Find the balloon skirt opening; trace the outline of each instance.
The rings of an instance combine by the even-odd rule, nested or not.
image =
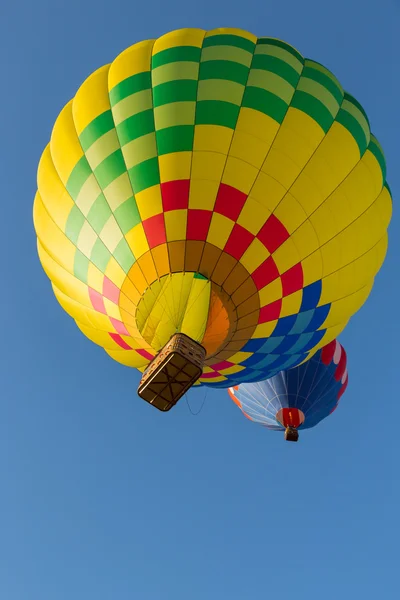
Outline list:
[[[138,389],[138,395],[143,399],[163,412],[169,411],[196,381],[202,375],[206,351],[201,345],[182,333],[174,335],[153,360],[143,374]]]
[[[297,442],[299,438],[299,434],[297,429],[289,426],[289,427],[286,428],[285,433],[285,439],[286,441]]]

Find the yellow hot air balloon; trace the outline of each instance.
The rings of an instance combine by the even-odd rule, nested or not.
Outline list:
[[[199,375],[198,383],[227,388],[245,382],[263,380],[281,370],[298,365],[335,339],[367,298],[386,253],[391,204],[382,149],[370,132],[369,122],[360,104],[344,90],[331,72],[317,62],[303,58],[292,46],[273,38],[260,38],[239,29],[183,29],[131,46],[112,62],[92,74],[60,113],[39,165],[34,217],[40,259],[61,305],[75,320],[80,330],[118,362],[145,372],[146,399],[166,411]]]

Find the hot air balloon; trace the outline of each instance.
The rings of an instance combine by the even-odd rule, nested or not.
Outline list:
[[[228,389],[229,395],[247,418],[273,430],[284,430],[286,441],[298,441],[298,429],[305,429],[313,427],[333,412],[337,407],[340,399],[348,385],[347,359],[345,350],[338,341],[334,340],[316,353],[307,361],[301,365],[286,371],[282,371],[262,382],[242,384]]]
[[[382,149],[371,132],[365,111],[326,67],[306,58],[285,42],[235,29],[180,29],[153,40],[135,43],[112,62],[91,74],[59,115],[38,167],[38,189],[33,208],[40,261],[51,282],[55,297],[85,335],[118,362],[143,372],[138,394],[162,410],[168,410],[193,383],[223,388],[265,379],[277,372],[300,364],[337,337],[368,297],[387,250],[387,230],[391,215],[391,199]]]

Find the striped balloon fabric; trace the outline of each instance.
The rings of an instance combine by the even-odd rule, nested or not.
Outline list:
[[[143,371],[175,333],[182,332],[206,348],[206,362],[199,383],[225,388],[247,382],[263,380],[283,370],[298,365],[335,339],[368,297],[386,253],[391,204],[382,149],[371,132],[365,111],[343,88],[331,72],[282,41],[234,29],[185,29],[133,45],[109,64],[92,73],[60,114],[39,165],[34,217],[40,259],[60,304],[89,339],[103,348],[116,361]]]
[[[336,409],[340,399],[347,387],[348,383],[347,361],[346,352],[338,341],[334,340],[302,365],[279,373],[269,379],[258,383],[242,384],[229,389],[230,396],[247,418],[272,430],[282,430],[288,427],[305,429],[313,427],[329,415]]]

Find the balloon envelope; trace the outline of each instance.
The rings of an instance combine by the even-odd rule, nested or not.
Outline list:
[[[62,308],[75,320],[80,330],[120,363],[143,371],[175,332],[182,332],[203,345],[207,352],[206,365],[200,383],[222,387],[260,380],[304,361],[338,335],[367,298],[386,252],[391,202],[382,150],[371,131],[363,108],[343,88],[331,72],[282,41],[234,29],[185,29],[133,45],[109,64],[92,73],[60,114],[39,165],[34,217],[40,259]]]
[[[281,372],[262,382],[245,384],[229,389],[230,396],[247,418],[261,424],[270,429],[282,430],[288,427],[307,429],[315,426],[334,411],[348,384],[347,359],[345,351],[339,342],[333,341],[300,366]]]

